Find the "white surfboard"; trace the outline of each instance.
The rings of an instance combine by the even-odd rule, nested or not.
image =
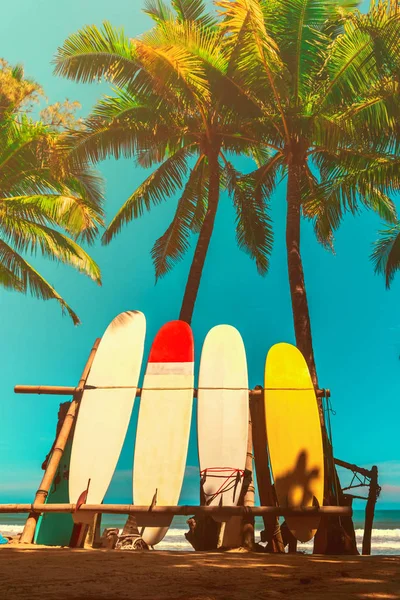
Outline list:
[[[198,445],[201,481],[206,504],[228,506],[237,505],[243,481],[247,449],[249,410],[247,361],[243,341],[238,330],[228,325],[219,325],[210,330],[203,345],[200,364],[198,398]]]
[[[194,347],[192,331],[187,323],[180,321],[173,321],[164,325],[159,331],[153,343],[150,353],[142,390],[135,448],[133,476],[133,496],[135,505],[149,506],[154,502],[158,506],[178,505],[185,469],[189,438],[193,398],[194,374]],[[137,516],[137,524],[146,543],[152,546],[163,540],[173,517],[156,515],[152,518],[150,514]]]
[[[113,475],[125,438],[132,412],[142,362],[146,323],[144,315],[137,311],[127,311],[117,316],[110,324],[102,337],[89,374],[80,404],[72,446],[69,480],[69,495],[71,503],[76,503],[82,493],[88,488],[86,504],[101,504]],[[84,516],[74,515],[76,522],[85,521]]]

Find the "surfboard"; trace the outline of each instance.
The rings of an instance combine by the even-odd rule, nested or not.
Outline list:
[[[149,506],[153,504],[162,505],[178,505],[185,469],[189,438],[193,398],[194,374],[194,345],[192,331],[187,323],[180,321],[171,321],[163,326],[156,335],[150,352],[142,389],[134,456],[133,481],[133,496],[135,505]],[[153,517],[149,514],[137,516],[137,523],[145,542],[152,546],[160,542],[164,537],[172,520],[170,516],[161,516]]]
[[[311,377],[304,357],[296,347],[286,343],[280,343],[273,346],[268,353],[265,370],[265,401],[266,423],[269,453],[277,498],[281,507],[310,507],[314,505],[323,505],[324,485],[324,464],[322,435],[317,401]],[[313,538],[319,526],[320,517],[287,517],[286,522],[293,535],[301,542],[306,542]]]
[[[198,404],[198,448],[201,480],[205,503],[209,505],[233,506],[237,504],[242,486],[246,459],[249,415],[248,378],[246,355],[243,341],[239,333],[234,327],[227,325],[218,325],[209,331],[205,339],[201,355],[199,375]]]
[[[127,311],[117,316],[110,324],[103,335],[90,370],[80,404],[72,445],[69,484],[69,498],[71,503],[76,503],[87,489],[86,504],[101,504],[111,481],[124,442],[134,403],[142,361],[146,324],[144,315],[137,311]],[[73,515],[76,522],[88,522],[82,513]],[[86,515],[90,520],[94,515]]]
[[[54,546],[66,546],[69,544],[74,524],[71,514],[44,513],[39,518],[35,533],[34,543],[41,545]],[[46,503],[69,503],[68,482],[72,441],[68,440],[63,453],[58,469],[46,500]]]

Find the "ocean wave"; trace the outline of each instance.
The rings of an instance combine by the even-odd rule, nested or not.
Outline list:
[[[22,533],[24,527],[22,525],[4,524],[5,525],[0,524],[0,533],[5,534],[11,533],[15,534]]]
[[[182,529],[178,528],[172,528],[174,529],[170,529],[167,534],[168,537],[184,537],[184,533],[185,533],[190,530],[189,529],[189,528]]]
[[[176,548],[185,547],[190,547],[191,549],[191,546],[187,541],[177,542],[170,543],[165,537],[163,541],[156,545],[157,550],[158,549],[162,549],[162,548],[167,546]]]
[[[372,536],[386,537],[395,539],[396,538],[400,538],[400,529],[373,529],[372,532]],[[362,537],[364,533],[364,529],[356,529],[355,532],[357,537]]]
[[[394,529],[372,529],[372,554],[400,554],[400,528]],[[168,532],[163,541],[156,545],[155,549],[162,550],[173,550],[180,551],[193,549],[184,537],[184,533],[189,530],[186,528],[171,528]],[[19,524],[0,524],[0,533],[4,535],[17,535],[23,531],[23,525]],[[313,541],[299,544],[299,549],[306,551],[312,551]],[[360,544],[364,533],[364,529],[358,529],[355,531],[358,544]],[[259,536],[261,529],[256,528],[256,540]]]
[[[400,550],[400,542],[392,541],[386,542],[388,541],[381,542],[377,541],[373,541],[371,546],[372,550],[377,549],[382,549],[384,548],[396,550]]]

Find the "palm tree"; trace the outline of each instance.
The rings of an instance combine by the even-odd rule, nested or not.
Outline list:
[[[229,158],[235,154],[254,154],[259,160],[261,153],[250,140],[255,136],[255,117],[261,111],[233,81],[227,78],[233,57],[226,54],[221,46],[222,37],[213,18],[207,14],[202,0],[173,0],[174,12],[160,0],[147,2],[146,12],[154,19],[155,27],[137,40],[128,40],[122,31],[114,30],[107,22],[100,31],[95,27],[87,27],[70,37],[58,51],[56,59],[56,73],[78,81],[93,81],[105,76],[114,83],[114,95],[103,99],[94,109],[84,131],[71,138],[75,158],[98,161],[108,156],[136,156],[140,166],[156,169],[127,200],[110,223],[103,237],[108,244],[124,224],[138,217],[146,210],[181,191],[173,220],[163,235],[155,242],[152,253],[157,279],[167,273],[189,248],[190,233],[199,233],[180,311],[180,319],[191,321],[220,198],[220,190],[231,182],[233,169]],[[257,198],[242,204],[240,198],[235,198],[238,243],[255,259],[259,272],[267,271],[268,263],[265,259],[271,246],[271,232],[263,203]]]
[[[399,108],[398,97],[400,69],[400,20],[398,0],[385,0],[372,6],[368,14],[359,16],[360,26],[370,33],[375,42],[375,49],[382,71],[386,78],[385,85],[387,96],[386,109],[391,109],[393,125],[382,130],[382,147],[384,151],[398,156],[399,138],[398,118]],[[400,266],[400,222],[397,223],[381,232],[381,236],[375,244],[371,257],[377,273],[383,273],[385,277],[386,287],[389,288],[392,281]],[[386,167],[387,171],[383,173],[388,183],[392,187],[391,191],[394,195],[399,192],[399,181],[398,174],[400,167],[399,162],[394,157]]]
[[[10,68],[3,60],[0,75],[0,283],[3,287],[25,293],[29,292],[40,299],[56,299],[77,325],[79,318],[63,298],[26,258],[26,254],[34,254],[39,250],[43,256],[72,266],[100,284],[100,269],[77,242],[82,241],[92,244],[102,223],[102,205],[101,179],[87,166],[66,158],[63,145],[65,134],[58,133],[42,123],[33,121],[24,111],[27,103],[35,99],[35,95],[41,93],[38,85],[24,79],[22,67]]]
[[[312,341],[311,326],[300,246],[300,225],[302,216],[313,220],[318,241],[330,249],[333,244],[333,235],[346,212],[356,214],[362,206],[374,210],[389,223],[396,222],[396,209],[389,195],[400,182],[397,158],[389,146],[390,131],[394,129],[398,103],[394,100],[393,83],[386,70],[381,69],[375,33],[379,26],[381,34],[384,28],[373,13],[368,16],[369,28],[361,15],[350,11],[356,5],[348,0],[236,0],[219,0],[222,18],[221,27],[237,58],[231,76],[262,110],[258,139],[259,143],[273,149],[271,157],[259,168],[243,179],[247,185],[234,186],[234,195],[244,203],[253,195],[262,195],[268,206],[276,179],[286,177],[286,241],[288,269],[296,342],[306,359],[316,388],[318,384]],[[398,30],[398,18],[393,16],[383,37],[397,49],[393,33]]]

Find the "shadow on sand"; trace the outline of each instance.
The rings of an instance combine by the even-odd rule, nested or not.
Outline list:
[[[390,600],[400,600],[400,557],[324,557],[297,555],[269,555],[248,553],[140,552],[89,550],[51,549],[11,546],[0,549],[0,579],[4,597],[16,600],[48,600],[52,599],[75,600],[91,599],[108,600],[135,598],[147,600],[241,600],[274,598],[339,600],[379,598]]]

